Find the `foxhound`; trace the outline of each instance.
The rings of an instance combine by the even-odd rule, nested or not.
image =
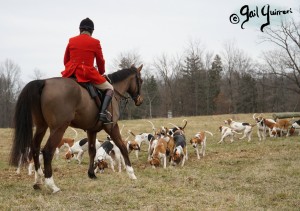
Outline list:
[[[76,153],[78,155],[74,158],[79,162],[77,163],[81,164],[84,152],[86,152],[88,149],[88,139],[86,138],[84,138],[80,140],[74,143],[75,144],[71,147],[69,147],[69,149],[65,155],[66,160],[69,162],[70,162],[71,158],[73,158]],[[100,148],[101,144],[100,142],[97,138],[95,144],[96,146],[96,150]]]
[[[220,125],[219,130],[221,133],[221,140],[217,143],[222,143],[226,137],[229,137],[231,141],[232,144],[233,140],[234,134],[240,134],[242,133],[238,133],[231,128],[225,126],[221,126]]]
[[[300,120],[295,121],[292,125],[292,126],[289,131],[288,136],[293,135],[297,129],[299,131],[298,134],[299,137],[300,135]]]
[[[248,123],[240,122],[233,121],[232,119],[227,119],[229,120],[224,120],[225,124],[228,124],[230,128],[231,128],[235,131],[237,132],[241,132],[243,131],[244,133],[242,137],[238,139],[240,139],[240,140],[245,138],[248,137],[248,141],[251,141],[252,127],[256,125],[252,125]]]
[[[59,158],[60,149],[64,146],[68,148],[72,147],[78,135],[77,131],[73,128],[71,128],[75,133],[75,134],[74,138],[62,138],[59,144],[56,149],[55,153],[56,157],[56,159],[60,159]]]
[[[275,123],[273,128],[272,129],[271,133],[271,137],[276,137],[278,136],[282,137],[284,132],[286,133],[286,136],[288,136],[289,132],[289,128],[291,125],[290,121],[287,119],[277,119],[276,123]]]
[[[167,148],[167,142],[162,138],[161,138],[155,142],[154,150],[153,151],[152,158],[149,162],[152,166],[154,168],[159,166],[162,159],[163,161],[163,167],[165,170],[166,166]]]
[[[186,160],[188,160],[188,155],[187,151],[186,142],[185,136],[181,130],[178,130],[174,132],[173,136],[175,144],[175,147],[172,155],[171,156],[171,164],[174,165],[178,165],[181,161],[181,166],[183,167],[185,163]]]
[[[263,118],[260,114],[257,118],[254,113],[253,115],[253,119],[256,121],[257,127],[257,134],[260,142],[263,138],[264,141],[266,139],[267,133],[268,132],[271,137],[271,131],[273,127],[276,122],[272,119],[267,119]]]
[[[195,135],[190,141],[190,142],[195,150],[197,155],[197,158],[200,159],[200,156],[198,147],[201,143],[201,153],[203,157],[205,156],[206,146],[206,141],[207,139],[205,133],[206,135],[206,133],[211,135],[212,136],[214,135],[211,132],[207,131],[201,131],[196,134]]]
[[[122,155],[119,148],[115,145],[113,141],[110,141],[108,140],[102,143],[102,144],[97,151],[96,154],[94,161],[95,168],[95,172],[96,174],[99,170],[101,174],[102,173],[104,172],[104,169],[108,167],[108,165],[106,161],[109,161],[110,162],[110,166],[113,172],[115,172],[114,166],[116,161],[117,164],[118,162],[118,171],[121,172],[122,168],[122,163],[125,169],[125,163]]]
[[[141,144],[144,142],[148,144],[148,161],[150,158],[150,150],[154,148],[151,148],[151,143],[152,145],[153,141],[155,138],[151,133],[143,133],[136,135],[131,131],[129,129],[128,133],[132,135],[133,137],[134,135],[134,140],[138,145],[139,149],[141,148]],[[136,150],[135,152],[137,160],[139,156],[139,151],[141,150]]]

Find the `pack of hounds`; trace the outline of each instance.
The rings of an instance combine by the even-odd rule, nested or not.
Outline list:
[[[185,129],[188,122],[184,118],[182,127],[169,123],[170,127],[162,126],[157,129],[151,121],[147,121],[152,125],[152,133],[142,133],[137,135],[128,129],[128,137],[123,140],[130,154],[133,150],[137,159],[139,159],[139,155],[142,143],[148,144],[148,156],[147,161],[153,168],[160,167],[167,168],[167,162],[172,166],[178,165],[183,166],[188,159],[187,141],[185,133]],[[223,143],[228,138],[232,144],[236,135],[242,135],[239,140],[247,138],[250,142],[254,126],[256,128],[259,141],[266,140],[266,137],[277,137],[297,135],[300,136],[300,120],[279,119],[275,120],[266,118],[261,114],[259,115],[253,114],[252,118],[256,122],[252,124],[245,122],[238,122],[231,119],[224,120],[224,124],[220,125],[218,129],[221,137],[218,143]],[[108,135],[107,140],[103,141],[96,139],[96,154],[94,162],[95,173],[99,172],[103,173],[105,168],[110,168],[115,173],[115,166],[118,165],[118,172],[122,172],[122,165],[125,170],[125,164],[119,148],[114,143]],[[75,141],[78,135],[76,130],[71,128],[75,133],[74,138],[63,138],[57,148],[55,154],[56,159],[59,159],[60,150],[64,147],[68,148],[64,156],[69,163],[74,158],[80,165],[83,159],[83,155],[88,149],[88,140],[85,138]],[[207,138],[207,134],[213,137],[213,133],[206,130],[201,130],[194,135],[189,141],[198,159],[205,156]],[[29,153],[27,156],[28,164],[28,175],[31,175],[33,171],[33,162]],[[20,174],[21,163],[17,169],[17,174]],[[122,133],[124,127],[124,124],[120,132]],[[42,154],[39,159],[42,160]]]

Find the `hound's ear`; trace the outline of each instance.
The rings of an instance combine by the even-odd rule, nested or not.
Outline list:
[[[192,139],[190,139],[190,143],[192,144]]]
[[[143,65],[144,64],[140,65],[141,66],[137,68],[137,71],[140,72],[142,70],[143,66]]]

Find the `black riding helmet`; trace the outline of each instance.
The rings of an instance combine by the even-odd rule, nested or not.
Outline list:
[[[80,22],[79,30],[80,28],[80,30],[84,30],[93,31],[94,29],[94,24],[92,20],[88,18],[84,19]]]

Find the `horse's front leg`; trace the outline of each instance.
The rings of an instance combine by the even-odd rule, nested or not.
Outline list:
[[[127,149],[123,141],[122,140],[121,135],[120,133],[118,124],[116,123],[114,126],[110,125],[110,127],[105,127],[105,130],[110,136],[114,142],[120,150],[124,159],[126,167],[126,170],[128,174],[131,179],[137,179],[134,173],[134,171],[131,165],[131,164],[128,153]]]
[[[94,160],[96,153],[95,140],[96,142],[96,132],[88,131],[87,130],[88,144],[88,149],[90,161],[89,164],[88,175],[91,179],[95,179],[96,177],[94,169]]]

